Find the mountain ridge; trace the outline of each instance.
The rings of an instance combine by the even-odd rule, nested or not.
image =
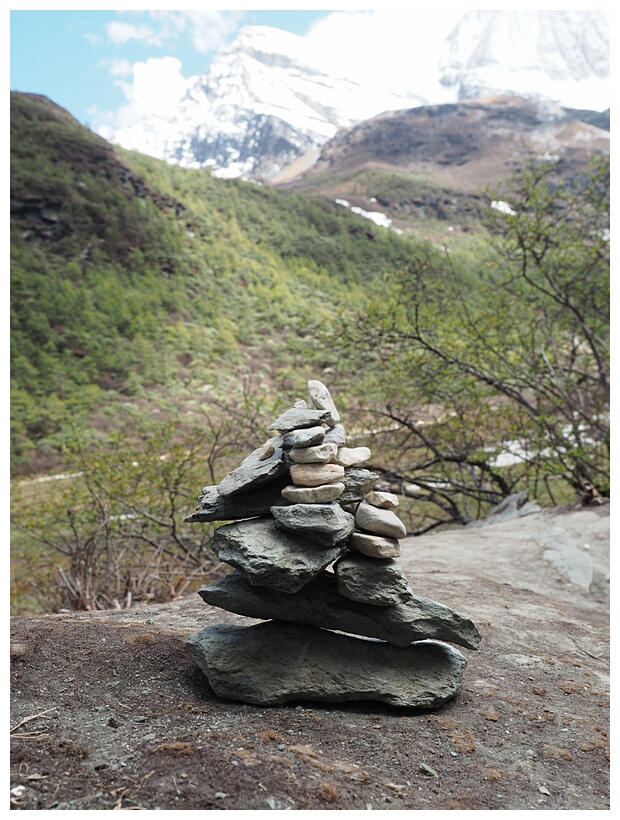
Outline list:
[[[408,91],[394,94],[385,84],[361,83],[351,77],[331,75],[324,66],[324,55],[313,53],[306,38],[264,26],[244,26],[237,37],[192,84],[171,115],[150,115],[114,134],[113,140],[122,146],[186,167],[207,167],[217,176],[272,179],[298,157],[320,148],[339,131],[386,112],[436,104],[429,96],[428,77],[412,77]],[[575,98],[574,108],[587,108],[585,79],[598,89],[609,74],[609,41],[605,33],[604,12],[480,12],[467,12],[448,37],[449,53],[445,61],[434,68],[436,89],[443,88],[442,99],[451,94],[454,103],[492,94],[546,99],[567,105],[567,97]]]

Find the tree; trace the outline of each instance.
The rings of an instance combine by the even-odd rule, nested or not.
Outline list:
[[[466,523],[517,490],[547,487],[551,503],[557,503],[551,485],[568,484],[582,499],[609,495],[609,158],[599,156],[583,175],[563,179],[560,165],[533,160],[490,199],[503,202],[502,210],[489,210],[487,247],[481,256],[478,282],[463,279],[448,256],[432,251],[412,261],[363,315],[345,329],[344,338],[352,351],[369,351],[375,376],[374,395],[385,396],[383,406],[368,408],[391,423],[376,437],[380,449],[387,446],[397,469],[375,465],[393,487],[442,510],[426,519],[424,528],[449,521]],[[366,396],[374,391],[366,382]]]
[[[264,439],[271,407],[261,391],[252,392],[248,383],[242,383],[237,394],[223,401],[205,399],[197,409],[193,424],[129,421],[121,431],[96,444],[87,431],[77,431],[66,440],[63,454],[65,473],[60,480],[47,483],[26,482],[16,485],[12,494],[13,590],[16,608],[20,611],[34,608],[27,594],[33,590],[36,604],[46,610],[126,608],[136,603],[167,601],[212,579],[224,571],[209,547],[215,526],[183,522],[195,509],[201,487],[218,481]]]

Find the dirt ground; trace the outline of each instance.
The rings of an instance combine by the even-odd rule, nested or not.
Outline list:
[[[260,707],[218,699],[187,655],[183,643],[191,633],[213,622],[255,622],[206,606],[196,594],[169,604],[115,612],[19,617],[12,618],[11,808],[30,810],[124,809],[297,810],[417,809],[550,810],[609,810],[609,507],[590,510],[543,512],[487,527],[425,536],[403,542],[402,566],[415,592],[448,605],[473,619],[483,636],[480,652],[465,651],[468,661],[463,692],[439,710],[424,712],[366,702]]]

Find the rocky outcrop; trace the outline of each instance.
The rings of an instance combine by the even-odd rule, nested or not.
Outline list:
[[[331,394],[322,383],[312,379],[307,386],[312,408],[302,400],[281,414],[268,429],[277,432],[216,486],[203,488],[197,510],[185,520],[195,522],[239,518],[217,529],[212,546],[219,558],[237,570],[198,591],[204,602],[243,616],[269,622],[255,627],[210,626],[190,637],[188,650],[218,695],[261,705],[303,699],[322,701],[373,699],[397,705],[422,708],[437,707],[458,693],[462,685],[466,657],[443,641],[477,650],[481,637],[472,621],[446,606],[413,593],[397,561],[406,528],[396,513],[398,496],[372,490],[378,474],[359,466],[371,457],[368,447],[345,448],[346,433]]]

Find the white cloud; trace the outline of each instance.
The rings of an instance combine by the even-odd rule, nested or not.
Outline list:
[[[149,12],[152,23],[159,26],[160,36],[166,40],[174,37],[183,32],[188,34],[195,49],[199,52],[204,54],[221,50],[225,44],[229,35],[235,31],[244,13],[239,11],[193,10],[195,11],[153,11]]]
[[[195,10],[189,11],[174,11],[155,10],[146,12],[123,12],[123,14],[131,14],[138,22],[113,21],[105,26],[109,40],[115,44],[124,44],[132,40],[140,41],[153,45],[162,45],[175,40],[182,34],[187,34],[194,48],[200,53],[205,54],[223,49],[229,35],[235,31],[245,12],[240,11]]]
[[[435,101],[452,99],[453,93],[439,86],[438,62],[449,53],[446,39],[464,12],[456,8],[436,10],[428,7],[421,18],[419,8],[396,14],[392,8],[383,10],[340,12],[333,13],[315,23],[307,35],[309,45],[320,58],[326,70],[371,85],[379,86],[387,84],[391,91],[403,93],[411,91]]]
[[[130,23],[118,21],[114,21],[106,25],[106,31],[111,42],[122,45],[132,40],[147,42],[151,44],[161,44],[160,38],[156,35],[151,27],[145,24],[141,24],[137,25]]]
[[[119,110],[119,126],[123,127],[132,123],[139,117],[149,114],[165,116],[173,111],[176,105],[187,90],[190,81],[181,74],[182,65],[178,59],[171,57],[150,58],[144,62],[137,62],[132,66],[132,82],[117,81],[129,102]]]
[[[122,76],[131,76],[133,68],[131,62],[125,58],[117,59],[113,58],[102,60],[100,64],[104,67],[108,68],[110,74],[117,77]]]
[[[144,117],[150,115],[167,116],[172,113],[191,83],[195,81],[195,77],[185,78],[182,73],[182,65],[178,59],[169,56],[161,58],[150,58],[145,61],[130,64],[125,60],[109,60],[105,63],[114,76],[128,76],[128,80],[117,79],[114,83],[122,89],[127,102],[115,112],[104,112],[93,108],[88,112],[92,117],[95,130],[106,139],[110,139],[116,130],[129,127]]]

